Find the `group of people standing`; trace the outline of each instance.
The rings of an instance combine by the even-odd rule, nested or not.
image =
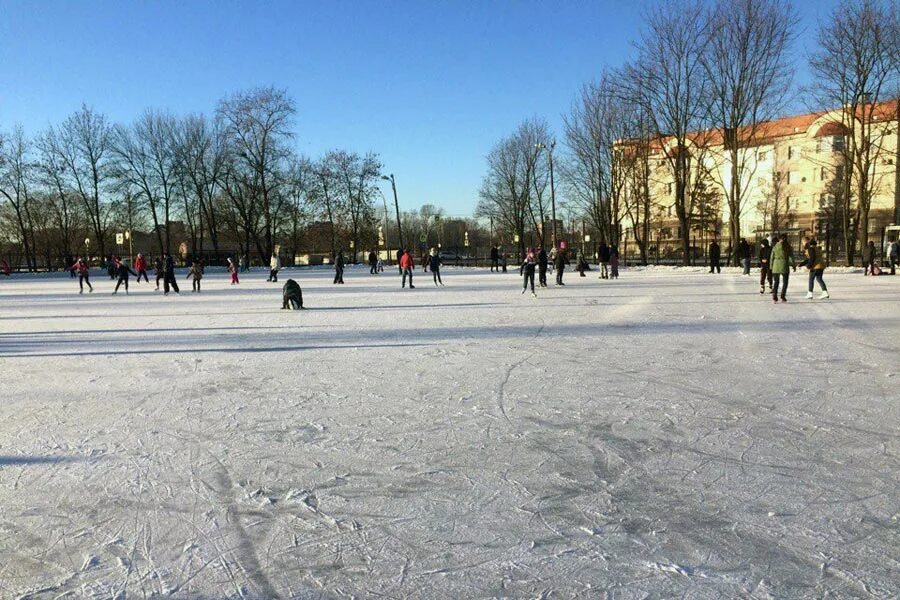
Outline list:
[[[824,254],[818,246],[818,241],[812,236],[805,237],[803,247],[803,260],[798,264],[795,258],[793,249],[785,233],[778,236],[773,235],[771,241],[765,237],[759,244],[758,257],[760,269],[760,294],[765,294],[767,285],[774,303],[787,302],[787,290],[791,272],[796,272],[798,266],[807,268],[808,274],[808,284],[807,299],[814,299],[814,288],[817,281],[821,291],[818,299],[826,299],[830,298],[823,276],[827,263]],[[752,248],[746,239],[741,239],[737,249],[744,275],[750,275]],[[713,240],[709,247],[710,273],[721,273],[720,261],[721,255],[717,241]]]
[[[127,296],[129,289],[130,276],[134,276],[139,284],[142,277],[146,283],[150,283],[147,273],[149,266],[143,255],[139,253],[134,262],[133,268],[129,267],[119,256],[111,255],[107,260],[107,273],[116,284],[112,294],[116,295],[123,286]],[[161,280],[163,282],[164,294],[168,295],[170,289],[176,293],[180,292],[175,275],[175,261],[171,255],[167,254],[163,257],[155,259],[156,283],[157,291]],[[78,278],[79,288],[79,294],[84,293],[84,286],[87,285],[89,291],[93,293],[94,289],[90,281],[90,268],[86,257],[76,257],[72,263],[67,269],[73,276]],[[188,273],[188,277],[194,277],[194,291],[199,292],[203,269],[201,261],[195,261]]]

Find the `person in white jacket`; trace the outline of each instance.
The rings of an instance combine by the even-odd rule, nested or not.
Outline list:
[[[280,257],[275,253],[273,253],[270,260],[270,275],[267,281],[273,282],[277,282],[277,274],[281,267]]]

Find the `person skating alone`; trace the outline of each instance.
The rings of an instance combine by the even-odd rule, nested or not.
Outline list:
[[[490,253],[491,266],[490,270],[491,272],[498,271],[499,273],[499,251],[496,246],[492,246]]]
[[[805,253],[805,259],[802,263],[807,267],[809,275],[807,299],[813,299],[814,284],[817,280],[822,291],[818,299],[826,299],[830,297],[825,283],[823,279],[823,275],[824,271],[827,266],[824,255],[817,246],[817,240],[814,238],[806,238]]]
[[[721,260],[721,250],[718,243],[715,239],[710,243],[709,247],[710,273],[721,273],[720,258]]]
[[[900,264],[900,241],[893,241],[889,247],[888,256],[890,263],[890,274],[895,276],[896,272],[896,268],[897,264]]]
[[[140,252],[135,260],[134,269],[137,272],[136,283],[140,282],[141,277],[143,277],[145,281],[149,283],[147,272],[148,265],[146,260]]]
[[[410,289],[414,289],[413,280],[414,262],[411,254],[409,250],[404,250],[399,261],[402,277],[402,288],[406,287],[407,276],[409,279],[409,285]]]
[[[303,303],[302,290],[295,280],[289,278],[283,287],[283,302],[282,309],[302,310],[304,308]]]
[[[162,257],[158,257],[154,260],[155,278],[155,282],[156,286],[155,289],[157,292],[160,288],[160,281],[164,279],[164,265]]]
[[[580,250],[578,250],[576,256],[576,267],[579,273],[580,277],[586,277],[585,271],[588,267],[583,252]]]
[[[740,258],[744,276],[750,276],[751,255],[752,251],[750,245],[745,238],[742,238],[739,244],[738,253]]]
[[[771,261],[771,268],[773,275],[773,286],[772,290],[773,298],[773,302],[778,302],[780,288],[780,297],[782,302],[787,302],[786,297],[790,271],[792,269],[796,272],[796,267],[793,254],[793,250],[788,242],[786,234],[782,234],[779,240],[772,249],[770,257]]]
[[[277,276],[279,271],[281,267],[281,263],[279,255],[277,253],[273,252],[270,259],[270,274],[267,280],[269,282],[278,282]]]
[[[370,267],[370,274],[377,274],[377,264],[378,258],[376,253],[373,249],[368,255],[368,263]]]
[[[619,275],[619,269],[618,271],[619,261],[619,253],[617,247],[614,245],[610,245],[610,270],[609,279],[618,279]]]
[[[192,292],[201,293],[201,280],[203,276],[203,265],[198,261],[194,261],[188,271],[186,279],[192,279]]]
[[[72,268],[72,272],[77,274],[79,286],[79,294],[83,294],[83,287],[85,283],[88,287],[90,292],[94,292],[90,280],[89,268],[86,262],[83,258],[78,258]]]
[[[125,292],[127,296],[129,292],[129,275],[137,276],[137,274],[123,262],[120,261],[116,271],[117,278],[117,282],[113,292],[113,295],[117,294],[120,286],[124,283]]]
[[[231,285],[235,285],[239,284],[238,265],[235,264],[232,258],[228,257],[227,260],[227,270],[230,274],[231,278]]]
[[[547,287],[548,254],[542,245],[539,251],[537,257],[538,274],[539,278],[538,280],[539,286],[543,288]]]
[[[164,289],[164,295],[168,295],[170,288],[177,294],[181,294],[178,286],[175,274],[175,262],[173,257],[168,253],[165,258],[164,265],[165,274],[163,279]]]
[[[334,260],[335,270],[335,276],[332,284],[344,284],[343,275],[345,264],[344,258],[342,250],[338,250]]]
[[[568,263],[565,249],[561,247],[556,250],[556,255],[554,260],[554,264],[556,271],[556,285],[564,286],[563,277],[565,267]]]
[[[598,250],[598,256],[600,263],[600,279],[609,279],[609,265],[611,257],[610,247],[604,242],[602,242]]]
[[[537,260],[532,249],[529,248],[522,266],[523,280],[523,288],[521,293],[524,294],[527,290],[530,283],[532,296],[536,298],[535,287],[535,269],[537,265]]]
[[[428,266],[432,273],[435,286],[444,286],[441,279],[440,272],[440,268],[442,264],[442,260],[439,255],[436,249],[432,247],[428,260]]]
[[[771,248],[768,239],[764,238],[760,241],[758,254],[760,266],[760,294],[764,294],[767,281],[769,290],[771,293],[772,287],[772,273],[770,267],[770,262]]]
[[[864,269],[864,275],[868,276],[869,274],[875,275],[875,263],[877,256],[877,252],[875,246],[874,241],[869,241],[868,245],[863,249],[862,258]]]

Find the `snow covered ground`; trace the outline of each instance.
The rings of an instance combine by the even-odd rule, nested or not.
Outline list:
[[[345,286],[332,286],[328,270],[283,271],[303,285],[306,312],[281,311],[280,284],[267,284],[261,270],[231,288],[222,273],[207,276],[201,296],[189,292],[165,298],[145,283],[113,298],[110,280],[95,274],[96,293],[77,296],[77,283],[64,277],[0,279],[0,598],[543,598],[898,597],[900,582],[900,279],[826,271],[831,301],[804,301],[805,273],[794,275],[787,305],[773,305],[750,278],[666,269],[625,272],[619,282],[567,274],[568,286],[521,296],[518,275],[447,269],[441,290],[417,272],[417,290],[401,290],[394,270],[373,278],[365,269],[347,270]]]

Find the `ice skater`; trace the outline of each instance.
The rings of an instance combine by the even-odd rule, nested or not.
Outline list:
[[[377,264],[378,258],[376,252],[373,250],[371,250],[368,255],[368,263],[370,267],[370,274],[377,274]]]
[[[770,265],[771,248],[768,239],[764,238],[760,241],[758,253],[760,268],[760,294],[764,294],[766,283],[767,281],[769,290],[771,293],[773,280]]]
[[[554,265],[556,269],[556,285],[564,287],[563,278],[565,267],[568,262],[565,249],[561,247],[556,250],[556,254],[554,262]]]
[[[410,289],[414,289],[413,280],[414,262],[411,254],[408,250],[404,250],[399,261],[399,266],[401,270],[402,278],[402,288],[406,288],[406,280],[408,275]]]
[[[490,256],[491,264],[490,271],[493,272],[495,271],[499,272],[499,250],[496,246],[492,246],[490,252]]]
[[[141,253],[138,253],[137,257],[134,264],[134,269],[137,273],[136,282],[140,283],[139,282],[143,275],[145,282],[150,283],[147,274],[147,268],[148,266],[146,261]]]
[[[521,271],[523,275],[523,288],[521,293],[524,294],[527,290],[530,283],[532,296],[536,298],[535,287],[535,269],[537,265],[537,261],[533,249],[529,248],[522,266]]]
[[[435,286],[444,286],[441,279],[440,272],[440,268],[442,264],[442,261],[436,249],[432,247],[428,260],[428,265],[433,275]]]
[[[338,250],[334,263],[335,265],[335,275],[334,279],[333,284],[344,284],[343,276],[345,264],[344,258],[342,250]]]
[[[288,279],[283,286],[283,299],[282,310],[286,310],[290,309],[295,310],[300,310],[304,308],[303,303],[302,291],[298,283],[292,279]]]
[[[742,238],[738,247],[738,252],[743,270],[742,274],[745,276],[750,276],[750,269],[752,250],[750,245],[745,238]]]
[[[89,274],[89,268],[86,262],[83,258],[78,258],[74,265],[71,268],[72,272],[77,273],[79,286],[79,294],[83,294],[83,288],[84,284],[87,284],[90,293],[94,291],[90,282]]]
[[[192,279],[192,292],[201,293],[201,282],[203,275],[203,267],[201,261],[194,261],[188,271],[186,279]]]
[[[605,242],[602,242],[598,250],[598,255],[600,263],[600,279],[609,279],[609,274],[608,266],[611,256],[610,249]]]
[[[616,246],[612,245],[610,248],[610,271],[609,278],[614,279],[618,279],[619,275],[619,252]]]
[[[807,267],[809,276],[808,283],[807,299],[813,299],[814,284],[817,280],[822,291],[818,299],[826,299],[830,297],[823,276],[824,271],[827,266],[825,258],[818,248],[816,238],[806,238],[805,253],[805,258],[802,264]]]
[[[713,239],[709,246],[709,255],[710,269],[709,273],[721,273],[721,267],[720,263],[721,255],[721,249],[716,239]]]
[[[539,281],[539,286],[543,288],[547,287],[548,254],[543,246],[539,250],[537,258]]]
[[[175,275],[175,263],[174,259],[170,254],[166,254],[164,262],[164,276],[163,280],[164,288],[164,295],[168,295],[170,288],[177,294],[180,294],[180,292]]]
[[[231,276],[231,285],[235,285],[239,284],[238,267],[230,256],[227,260],[227,269]]]
[[[796,267],[792,249],[787,239],[787,234],[782,234],[779,240],[772,249],[770,257],[771,259],[771,268],[773,275],[773,286],[772,290],[773,298],[773,302],[777,303],[779,299],[779,287],[781,302],[787,302],[786,297],[790,271],[792,269],[796,272]]]
[[[270,274],[267,280],[269,282],[278,282],[277,276],[279,271],[281,267],[281,263],[279,255],[273,251],[270,261]]]
[[[874,242],[870,240],[867,246],[863,249],[862,258],[864,269],[864,275],[875,275],[875,262],[877,258],[877,253]]]
[[[155,290],[158,291],[160,287],[160,282],[164,277],[164,268],[163,261],[161,257],[157,257],[154,261],[155,275],[155,282],[156,286]]]
[[[128,296],[129,282],[129,275],[137,276],[137,274],[123,262],[120,261],[116,270],[117,282],[114,290],[112,293],[113,295],[117,294],[119,287],[124,283],[125,292]]]

